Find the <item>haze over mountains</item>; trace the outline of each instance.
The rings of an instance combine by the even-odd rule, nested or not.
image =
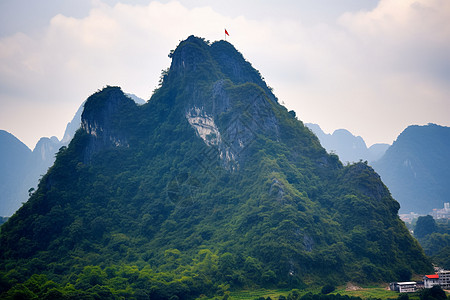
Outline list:
[[[352,133],[345,129],[340,129],[336,130],[331,134],[327,134],[323,132],[319,125],[310,123],[304,124],[313,131],[318,137],[323,147],[329,152],[335,152],[343,163],[352,162],[356,162],[360,160],[371,162],[375,161],[382,157],[390,145],[381,143],[372,145],[368,148],[362,137],[353,135]]]
[[[0,212],[1,216],[9,216],[20,207],[20,203],[27,199],[27,185],[24,180],[29,169],[29,160],[31,159],[32,153],[28,147],[10,133],[0,130],[0,192],[1,190]]]
[[[0,214],[3,216],[10,216],[19,208],[21,204],[27,201],[28,197],[28,190],[37,186],[38,180],[54,162],[54,155],[61,146],[68,143],[60,142],[56,137],[48,138],[41,138],[32,152],[25,144],[24,144],[8,132],[4,131],[0,131],[0,179],[0,189],[2,193],[0,197]]]
[[[400,204],[400,213],[415,212],[421,214],[428,214],[434,209],[443,208],[445,202],[450,202],[450,128],[434,124],[429,124],[424,126],[412,125],[405,129],[391,146],[387,144],[375,144],[368,148],[362,138],[353,135],[345,129],[339,129],[330,134],[325,134],[317,124],[306,124],[319,138],[323,146],[330,152],[337,153],[342,162],[356,162],[360,160],[367,160],[374,168],[388,187],[393,196]]]
[[[450,201],[448,175],[445,171],[450,169],[447,153],[450,153],[450,146],[446,142],[449,136],[448,127],[431,124],[424,126],[410,126],[402,132],[392,146],[385,144],[375,144],[368,148],[362,137],[356,136],[344,129],[335,130],[332,134],[325,134],[318,124],[307,123],[306,126],[313,131],[319,139],[323,147],[330,153],[336,153],[343,163],[363,161],[368,161],[380,175],[394,197],[401,204],[400,213],[414,212],[422,214],[426,214],[437,208],[442,208],[444,203]],[[39,179],[54,162],[54,157],[60,147],[68,145],[81,123],[82,104],[76,113],[72,121],[68,123],[63,139],[59,142],[56,137],[40,139],[33,152],[16,138],[5,131],[1,131],[0,138],[1,151],[0,162],[2,166],[0,175],[4,179],[0,181],[0,188],[3,192],[0,203],[0,216],[11,216],[28,198],[28,189],[36,187]],[[142,105],[146,102],[132,94],[126,94],[138,104]]]
[[[424,214],[431,212],[435,208],[439,209],[443,208],[445,202],[450,202],[450,127],[441,126],[434,124],[430,124],[423,126],[413,125],[405,129],[381,159],[373,163],[373,166],[382,178],[384,183],[388,186],[393,196],[401,205],[400,211],[404,213],[414,212]]]
[[[300,287],[328,283],[390,281],[399,278],[408,280],[411,274],[431,272],[431,264],[397,215],[399,206],[374,170],[364,162],[344,166],[335,154],[330,154],[321,146],[318,138],[290,111],[280,104],[257,70],[227,41],[211,43],[191,35],[171,53],[172,62],[169,70],[163,74],[161,85],[146,104],[138,106],[117,87],[107,87],[87,98],[81,118],[81,127],[68,146],[60,149],[54,164],[42,178],[37,189],[30,198],[2,227],[0,234],[0,272],[3,295],[14,296],[21,287],[34,286],[30,296],[43,297],[50,292],[44,288],[52,283],[52,293],[62,296],[83,297],[98,295],[113,299],[117,297],[148,299],[193,299],[202,294],[213,296],[232,288],[255,287]]]
[[[71,120],[67,125],[64,135],[60,142],[57,137],[42,137],[38,142],[32,151],[23,143],[11,134],[3,130],[0,130],[0,216],[10,216],[30,197],[28,192],[31,188],[36,189],[39,180],[53,164],[55,159],[55,155],[61,147],[67,146],[81,125],[81,116],[83,109],[84,101]],[[146,102],[133,94],[127,94],[127,96],[134,100],[137,104],[142,104]]]

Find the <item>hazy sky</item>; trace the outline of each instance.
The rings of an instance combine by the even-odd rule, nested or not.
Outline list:
[[[282,103],[294,110],[301,121],[318,123],[326,133],[342,127],[363,137],[368,145],[380,142],[391,143],[401,131],[411,124],[435,123],[450,126],[450,0],[294,0],[290,1],[238,0],[219,1],[71,0],[0,0],[0,129],[7,130],[32,148],[41,136],[62,136],[66,125],[72,118],[80,104],[91,94],[107,85],[120,85],[125,92],[132,93],[147,100],[157,85],[161,70],[171,65],[167,54],[191,34],[213,41],[224,38],[224,27],[230,34],[229,41],[259,70]]]

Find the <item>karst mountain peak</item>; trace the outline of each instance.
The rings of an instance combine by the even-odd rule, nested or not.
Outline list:
[[[179,299],[194,299],[202,295],[214,296],[235,289],[250,287],[300,288],[328,283],[343,284],[350,281],[364,283],[392,280],[409,274],[430,272],[431,266],[423,251],[397,215],[399,206],[372,168],[363,162],[344,166],[335,154],[328,154],[311,131],[279,102],[260,74],[230,43],[223,41],[210,43],[201,38],[190,36],[169,53],[172,59],[170,67],[162,73],[161,84],[145,104],[137,105],[117,87],[107,87],[87,98],[82,115],[82,125],[68,146],[60,149],[54,164],[42,178],[37,189],[23,206],[3,225],[0,235],[0,270],[5,282],[0,293],[11,293],[36,279],[53,282],[54,292],[67,297],[100,294],[105,298],[168,299],[175,296]],[[35,289],[35,296],[40,297],[48,291]]]

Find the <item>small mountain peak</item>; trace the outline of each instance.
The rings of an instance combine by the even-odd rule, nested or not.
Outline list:
[[[233,84],[238,85],[248,83],[253,83],[261,87],[271,100],[278,101],[271,89],[265,82],[261,75],[243,56],[232,44],[226,41],[217,41],[211,44],[204,39],[191,35],[185,40],[181,42],[169,56],[173,59],[168,73],[166,77],[167,82],[174,82],[178,83],[185,81],[195,85],[194,81],[207,81],[230,80]]]
[[[214,64],[209,51],[209,45],[204,39],[193,36],[190,36],[189,38],[181,42],[180,43],[171,55],[172,59],[172,63],[169,71],[179,76],[193,75],[203,73],[210,75],[216,75],[216,81],[218,78],[217,70],[213,70]]]
[[[120,129],[114,121],[129,108],[136,107],[135,102],[124,94],[122,90],[118,87],[107,86],[107,87],[89,97],[86,101],[81,118],[81,127],[90,137],[90,143],[86,150],[86,160],[90,160],[92,154],[104,148],[111,147],[128,146],[127,138],[122,129]]]
[[[276,97],[273,93],[271,88],[267,85],[259,71],[255,69],[233,45],[226,41],[221,40],[213,43],[211,46],[211,54],[219,66],[225,77],[230,79],[235,84],[242,84],[248,82],[254,83],[255,84],[262,88],[269,98],[274,101],[278,101]]]
[[[128,97],[124,97],[125,95],[122,91],[120,87],[112,86],[108,86],[94,94],[89,97],[84,105],[84,110],[82,114],[82,121],[90,118],[93,116],[104,113],[107,110],[117,110],[125,102],[133,102]]]
[[[198,137],[202,139],[206,145],[215,149],[226,168],[230,170],[237,170],[245,159],[247,147],[257,134],[264,134],[278,140],[279,132],[279,123],[274,113],[274,105],[278,104],[276,98],[261,76],[233,45],[225,41],[218,41],[211,44],[202,38],[191,36],[179,44],[169,56],[173,59],[170,68],[164,75],[162,85],[155,93],[151,101],[171,101],[171,111],[178,111],[179,116],[183,115]]]
[[[96,296],[99,285],[86,279],[92,270],[105,275],[112,269],[118,280],[127,282],[126,270],[132,270],[137,276],[150,279],[135,282],[125,291],[107,280],[100,288],[130,299],[142,291],[152,298],[197,298],[203,295],[215,295],[222,285],[237,289],[246,286],[262,288],[300,287],[306,282],[334,282],[339,285],[349,280],[368,282],[395,280],[405,268],[419,274],[428,273],[432,266],[396,214],[398,206],[372,169],[364,164],[343,167],[336,155],[328,155],[316,138],[294,115],[276,101],[260,75],[229,43],[217,42],[214,46],[196,37],[190,37],[174,51],[172,65],[159,88],[146,105],[138,106],[117,87],[107,87],[88,98],[82,116],[82,126],[69,145],[58,152],[55,164],[41,180],[37,190],[17,213],[0,228],[0,275],[18,273],[9,282],[11,289],[3,295],[11,295],[34,280],[35,274],[46,273],[59,281],[53,285],[64,294]],[[211,266],[215,273],[199,277],[205,265]],[[238,281],[229,280],[230,269],[242,275]],[[43,298],[48,294],[40,288],[32,297]],[[180,281],[180,271],[187,276],[188,285]],[[25,283],[14,281],[18,275]],[[76,283],[67,287],[67,281]]]

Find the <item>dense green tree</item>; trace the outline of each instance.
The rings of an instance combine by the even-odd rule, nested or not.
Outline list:
[[[334,291],[335,290],[335,286],[331,284],[326,284],[328,285],[323,286],[321,290],[321,293],[324,294],[328,294]]]
[[[445,291],[443,291],[441,287],[437,285],[429,289],[425,289],[420,292],[420,300],[446,300],[447,298]]]
[[[409,295],[406,293],[400,293],[398,297],[397,296],[397,300],[409,300]]]
[[[417,221],[414,231],[414,235],[418,238],[422,238],[437,231],[437,226],[435,221],[432,216],[428,215],[426,216],[420,216]]]
[[[445,269],[450,269],[450,246],[447,246],[443,248],[438,252],[432,256],[432,259],[436,264]]]

